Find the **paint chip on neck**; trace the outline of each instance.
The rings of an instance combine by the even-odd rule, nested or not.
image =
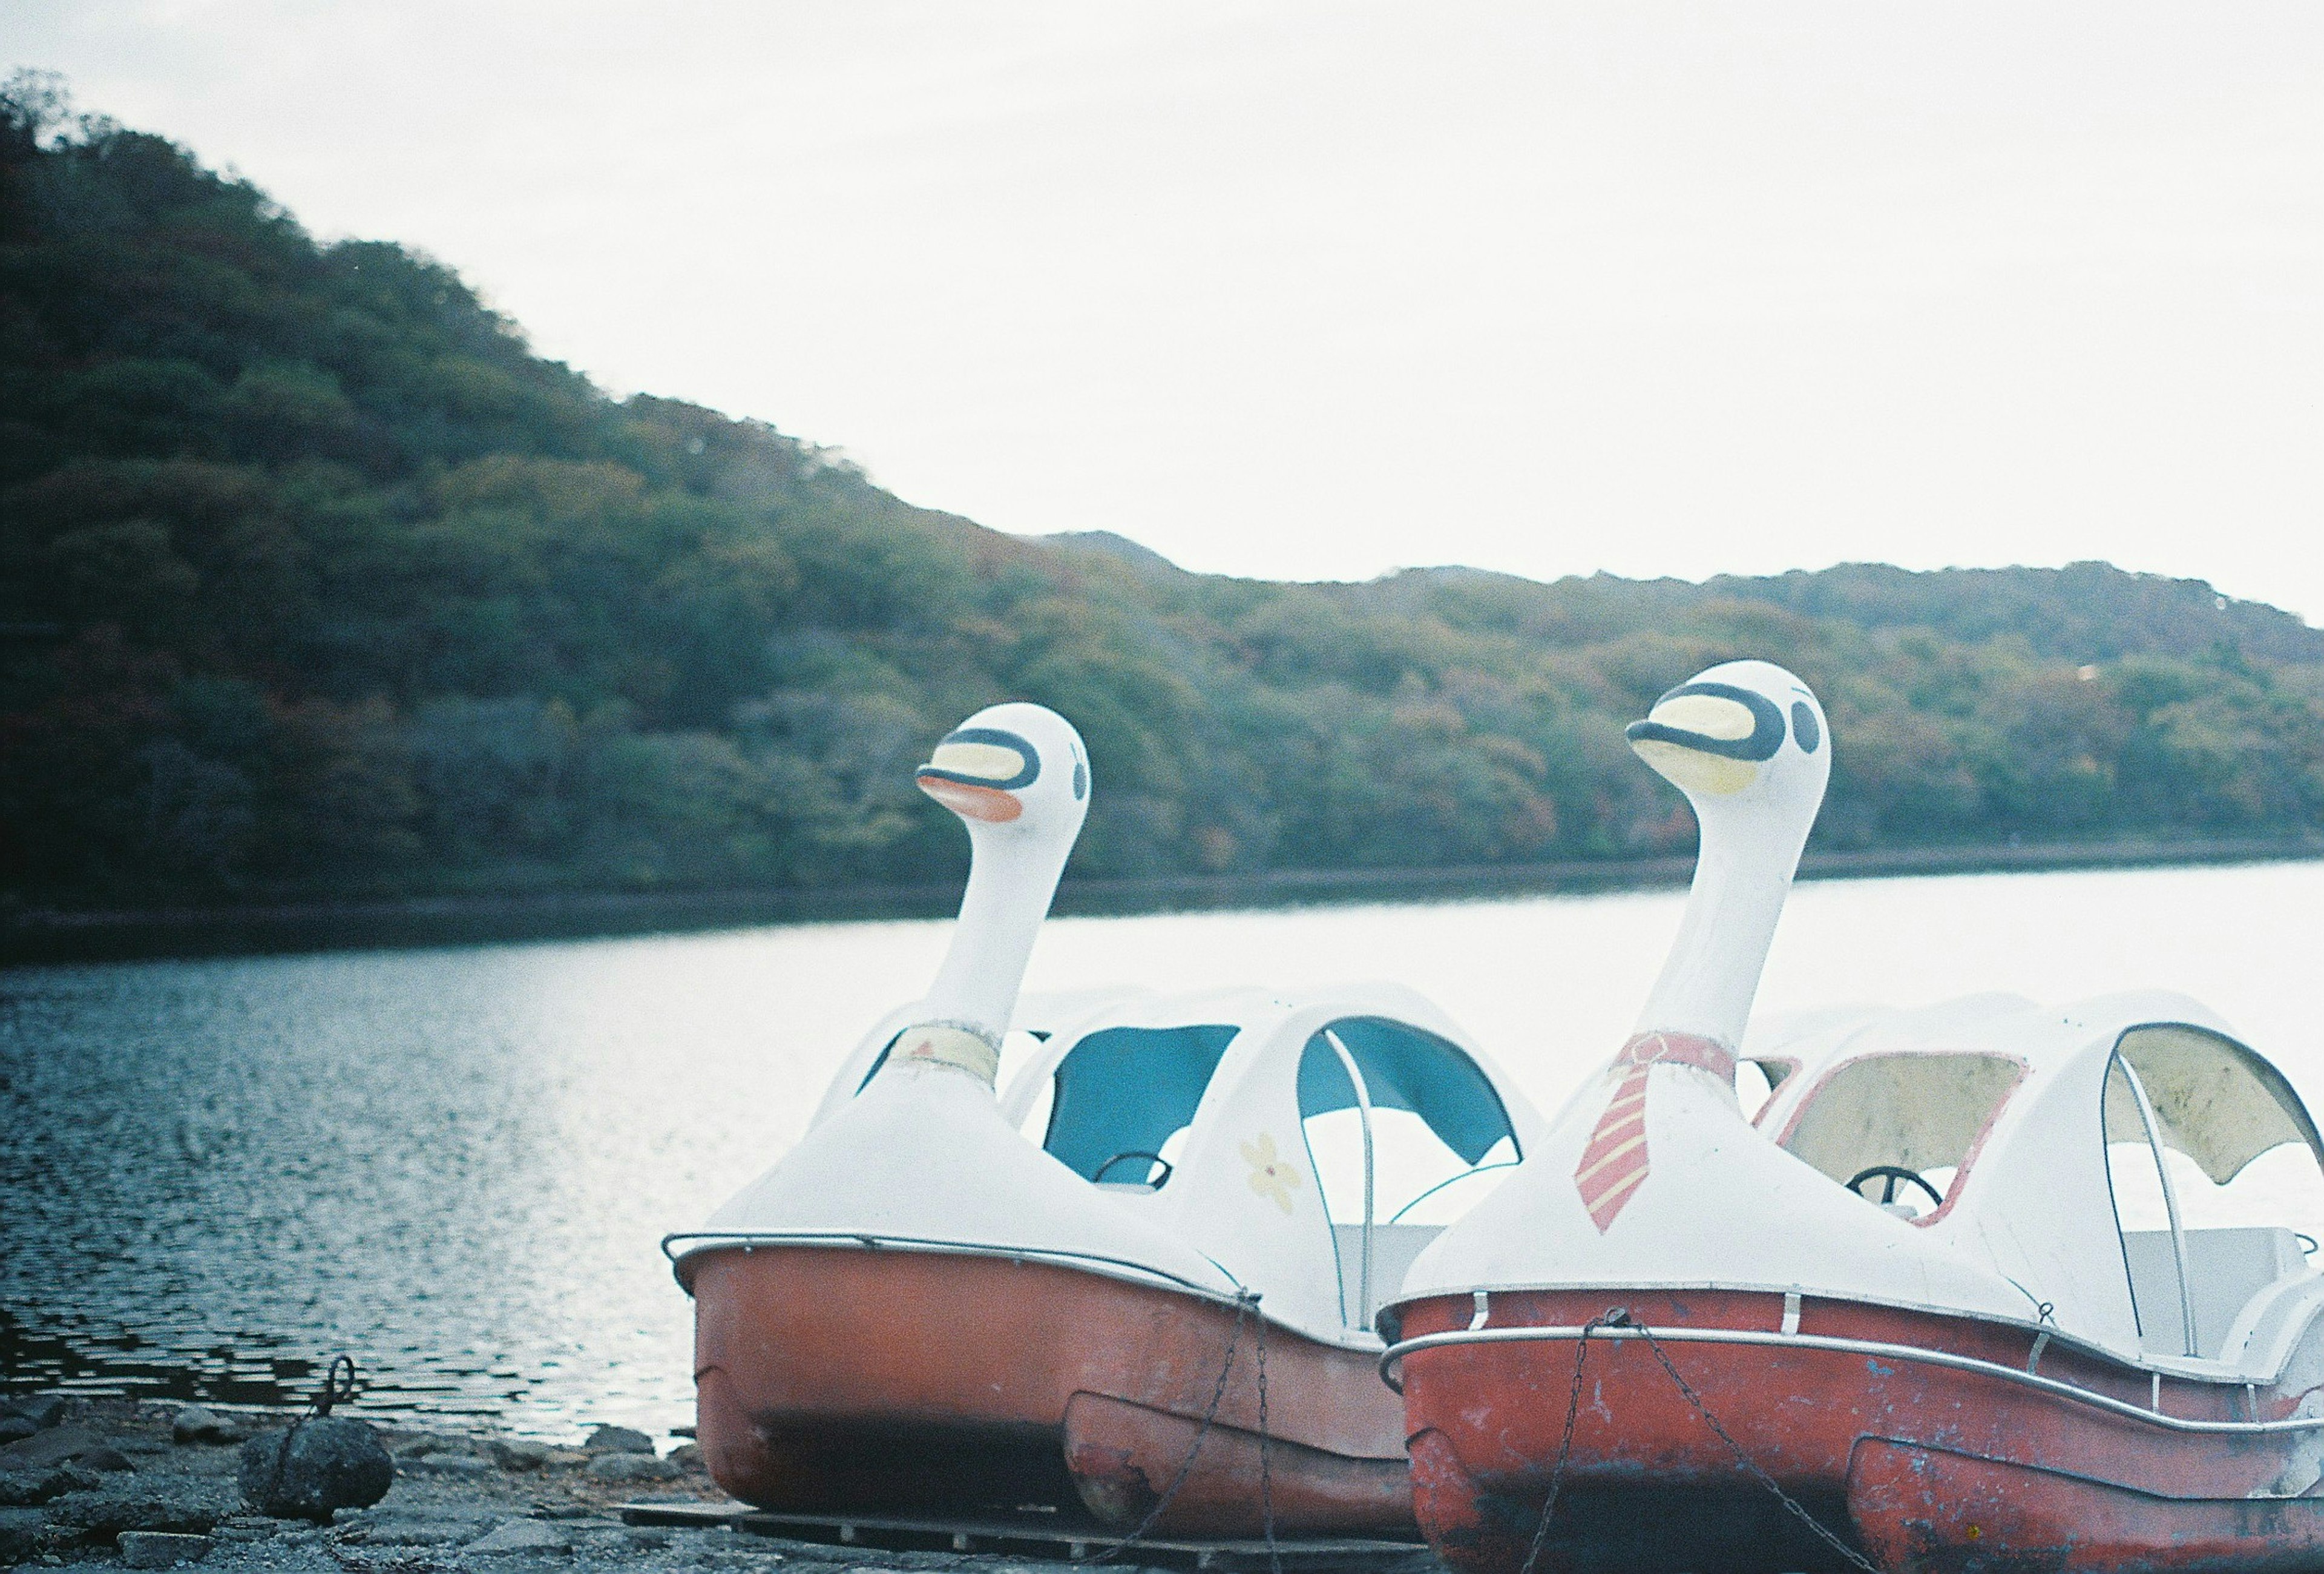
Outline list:
[[[1683,1032],[1646,1031],[1634,1034],[1619,1050],[1609,1071],[1618,1077],[1631,1069],[1663,1065],[1685,1066],[1705,1072],[1732,1087],[1737,1076],[1738,1056],[1716,1039]]]
[[[991,1089],[996,1083],[1000,1057],[999,1046],[982,1032],[958,1023],[933,1023],[911,1027],[899,1035],[887,1060],[890,1067],[901,1069],[942,1068],[971,1075]]]

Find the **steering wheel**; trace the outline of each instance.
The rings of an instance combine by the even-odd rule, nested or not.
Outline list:
[[[1107,1171],[1116,1164],[1127,1160],[1142,1159],[1161,1166],[1162,1172],[1159,1177],[1144,1181],[1150,1189],[1157,1189],[1167,1181],[1175,1171],[1175,1166],[1158,1153],[1144,1151],[1131,1150],[1116,1153],[1099,1165],[1090,1177],[1093,1182],[1101,1181]]]
[[[1884,1205],[1895,1202],[1899,1181],[1907,1182],[1926,1193],[1933,1204],[1941,1208],[1944,1201],[1942,1193],[1917,1171],[1897,1165],[1881,1164],[1868,1167],[1857,1173],[1845,1183],[1848,1189],[1863,1196],[1859,1189],[1867,1180],[1882,1180],[1886,1181],[1879,1202]]]

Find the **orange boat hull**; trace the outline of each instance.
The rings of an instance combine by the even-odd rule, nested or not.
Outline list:
[[[1662,1350],[1747,1456],[1827,1526],[1890,1570],[1935,1571],[2191,1569],[2324,1566],[2324,1503],[2265,1496],[2303,1446],[2301,1434],[2175,1433],[1987,1374],[1833,1349],[1666,1340]],[[1591,1340],[1581,1354],[1582,1394],[1563,1484],[1537,1569],[1618,1571],[1699,1568],[1767,1571],[1846,1568],[1738,1462],[1641,1340]],[[1463,1574],[1509,1574],[1522,1567],[1538,1526],[1574,1385],[1576,1344],[1567,1339],[1455,1344],[1413,1351],[1402,1362],[1419,1521],[1433,1547]],[[1784,1316],[1780,1294],[1622,1292],[1495,1294],[1489,1327],[1576,1327],[1619,1304],[1649,1328],[1776,1331]],[[2025,1371],[2034,1356],[2031,1332],[2002,1324],[1812,1299],[1801,1309],[1800,1333],[1950,1352]],[[2262,1421],[2291,1414],[2300,1393],[2169,1379],[2160,1389],[2164,1412],[2183,1420]],[[2155,1397],[2144,1371],[2050,1346],[2039,1356],[2040,1373],[2144,1408]],[[1466,1329],[1474,1307],[1464,1296],[1420,1301],[1405,1310],[1406,1338]]]
[[[1214,1301],[1046,1263],[922,1251],[766,1246],[701,1253],[684,1264],[696,1304],[697,1438],[714,1480],[735,1496],[766,1508],[803,1512],[952,1513],[1077,1504],[1113,1528],[1135,1526],[1185,1469],[1156,1530],[1175,1535],[1248,1536],[1263,1530],[1259,1328],[1247,1318],[1222,1393],[1219,1387],[1237,1314]],[[1269,1324],[1265,1332],[1267,1492],[1278,1533],[1409,1534],[1414,1528],[1401,1403],[1379,1383],[1372,1356],[1321,1344]],[[1215,1421],[1205,1436],[1201,1423],[1217,1393]]]

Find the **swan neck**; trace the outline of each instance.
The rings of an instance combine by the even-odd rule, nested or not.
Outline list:
[[[1061,848],[1027,847],[1002,832],[973,827],[971,871],[945,957],[924,1003],[924,1020],[968,1031],[998,1046],[1012,1018],[1030,953],[1051,902],[1070,845]]]
[[[1739,1046],[1806,833],[1769,836],[1759,827],[1723,825],[1718,818],[1700,815],[1702,829],[1696,869],[1680,930],[1637,1025],[1637,1032],[1694,1034],[1731,1051]]]

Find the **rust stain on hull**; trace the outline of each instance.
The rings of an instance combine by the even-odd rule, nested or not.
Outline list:
[[[1236,1319],[1231,1307],[1047,1264],[927,1252],[762,1246],[707,1252],[687,1264],[696,1306],[697,1435],[714,1480],[737,1497],[771,1510],[935,1511],[1046,1501],[1069,1491],[1106,1523],[1126,1528],[1140,1521],[1185,1461],[1215,1390]],[[1410,1533],[1413,1523],[1401,1403],[1380,1384],[1370,1354],[1325,1346],[1271,1325],[1267,1331],[1268,1471],[1276,1528],[1286,1533]],[[1157,1530],[1177,1535],[1247,1536],[1262,1529],[1256,1338],[1247,1320],[1214,1424]]]
[[[1882,1567],[1928,1574],[2014,1574],[2019,1570],[2099,1570],[2163,1574],[2291,1574],[2324,1568],[2324,1499],[2298,1498],[2193,1498],[2142,1492],[2109,1483],[1918,1445],[1868,1440],[1858,1447],[1849,1477],[1848,1507],[1868,1548]]]

